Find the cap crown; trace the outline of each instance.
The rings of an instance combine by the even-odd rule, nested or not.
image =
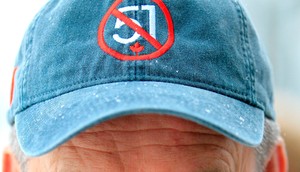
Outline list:
[[[36,17],[26,33],[16,62],[17,70],[13,103],[9,115],[9,120],[13,123],[14,115],[33,105],[75,90],[100,84],[124,81],[155,81],[181,84],[216,92],[237,99],[264,110],[267,117],[274,118],[269,62],[260,45],[255,32],[248,17],[238,2],[229,0],[200,1],[194,0],[142,0],[138,1],[120,0],[109,0],[105,1],[95,0],[51,0]],[[125,15],[126,23],[122,19],[121,14]]]

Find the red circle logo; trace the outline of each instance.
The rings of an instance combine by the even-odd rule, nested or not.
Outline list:
[[[103,51],[116,58],[120,60],[149,60],[154,59],[159,57],[168,51],[172,46],[174,42],[174,28],[172,19],[169,11],[165,4],[160,0],[151,0],[157,5],[151,5],[127,6],[118,9],[118,7],[122,2],[124,0],[116,0],[109,9],[101,21],[98,31],[98,44]],[[117,43],[129,46],[130,54],[125,54],[114,49],[105,41],[104,34],[105,27],[107,24],[108,20],[111,15],[116,18],[115,29],[117,29],[124,25],[126,25],[135,32],[130,38],[123,38],[117,34],[111,35],[114,41]],[[163,44],[156,39],[156,24],[155,20],[156,16],[156,7],[159,7],[163,13],[167,26],[168,34],[167,39],[164,44]],[[138,21],[125,15],[124,13],[130,11],[138,11],[143,10],[148,11],[149,15],[149,31],[145,30]],[[143,53],[145,47],[137,40],[140,36],[149,43],[153,48],[154,46],[155,51],[148,54]]]

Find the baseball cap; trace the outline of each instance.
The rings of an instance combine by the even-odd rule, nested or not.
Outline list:
[[[275,120],[272,102],[272,87],[269,62],[249,18],[238,1],[232,0],[187,0],[183,1],[157,0],[108,0],[104,1],[94,0],[50,0],[36,16],[26,32],[16,61],[12,92],[11,107],[8,113],[8,120],[15,128],[21,148],[27,156],[37,156],[47,153],[85,129],[107,120],[130,114],[168,114],[189,120],[212,129],[244,145],[255,147],[261,143],[263,136],[265,119]]]

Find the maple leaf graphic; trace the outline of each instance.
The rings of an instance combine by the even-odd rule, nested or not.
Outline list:
[[[137,57],[139,53],[144,50],[144,46],[142,45],[138,42],[137,41],[134,45],[130,46],[131,51],[133,51],[136,55]]]

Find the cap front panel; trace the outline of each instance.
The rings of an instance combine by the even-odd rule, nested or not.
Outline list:
[[[17,60],[16,89],[11,113],[20,112],[32,105],[82,88],[108,83],[126,81],[156,81],[181,84],[200,88],[219,93],[248,103],[262,109],[266,106],[270,106],[265,88],[270,88],[269,81],[263,81],[268,74],[263,75],[256,80],[254,79],[255,73],[253,61],[262,71],[267,64],[258,62],[263,55],[260,51],[254,55],[251,51],[256,50],[257,38],[238,3],[233,1],[225,3],[220,0],[213,1],[184,1],[154,0],[133,1],[127,0],[112,0],[106,1],[92,0],[88,1],[80,0],[73,1],[69,0],[62,1],[53,0],[39,13],[26,34]],[[252,40],[255,45],[249,44]],[[257,81],[262,84],[254,83]]]

